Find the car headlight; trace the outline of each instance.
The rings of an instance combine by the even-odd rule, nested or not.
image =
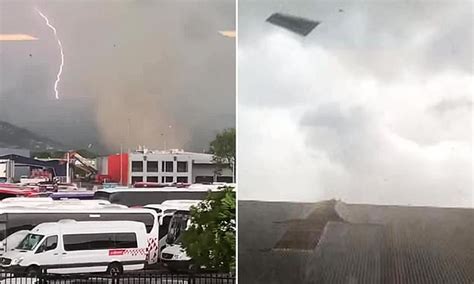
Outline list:
[[[178,254],[174,254],[172,258],[174,260],[178,260],[182,257]]]
[[[21,258],[13,259],[11,264],[14,265],[18,264],[22,262],[24,258],[23,257],[19,257]]]
[[[191,259],[190,257],[185,254],[174,254],[172,259],[175,260],[186,261]]]

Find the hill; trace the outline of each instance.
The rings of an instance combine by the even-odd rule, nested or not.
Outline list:
[[[59,150],[65,148],[62,144],[46,137],[39,135],[27,129],[16,126],[10,123],[4,121],[0,121],[0,148],[22,148],[29,149],[33,151],[55,150]]]

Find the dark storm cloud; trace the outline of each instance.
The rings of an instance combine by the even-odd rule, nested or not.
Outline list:
[[[235,48],[234,41],[219,35],[217,30],[234,29],[235,11],[234,1],[70,1],[66,2],[46,1],[0,1],[1,19],[0,33],[24,32],[37,36],[41,40],[25,43],[1,44],[0,119],[44,133],[62,142],[75,145],[100,144],[117,149],[120,144],[130,147],[141,144],[151,147],[161,147],[165,138],[169,147],[188,147],[193,150],[207,148],[209,141],[217,130],[235,125]],[[56,102],[52,89],[59,62],[59,50],[51,32],[36,13],[34,7],[41,9],[56,27],[64,47],[65,61],[63,76],[59,86],[60,100]],[[20,109],[29,109],[28,113],[21,113]]]

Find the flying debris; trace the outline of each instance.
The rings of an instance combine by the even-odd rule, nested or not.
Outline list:
[[[223,36],[231,38],[235,38],[236,36],[236,31],[219,31],[219,33]]]
[[[343,9],[339,9],[339,12],[344,12],[344,10]]]
[[[0,34],[0,41],[28,41],[37,40],[39,39],[30,35],[24,34]]]
[[[286,29],[302,36],[307,36],[314,28],[320,24],[320,22],[307,19],[290,15],[278,13],[274,13],[265,21],[275,25]]]

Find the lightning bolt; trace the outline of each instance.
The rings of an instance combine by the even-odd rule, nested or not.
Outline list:
[[[63,70],[64,62],[64,56],[62,44],[57,34],[56,28],[52,25],[50,24],[49,20],[40,10],[36,8],[36,10],[40,16],[44,19],[46,24],[53,32],[59,46],[61,58],[61,61],[54,85],[55,96],[57,100],[58,99],[59,99],[58,85],[61,79],[61,75]]]

